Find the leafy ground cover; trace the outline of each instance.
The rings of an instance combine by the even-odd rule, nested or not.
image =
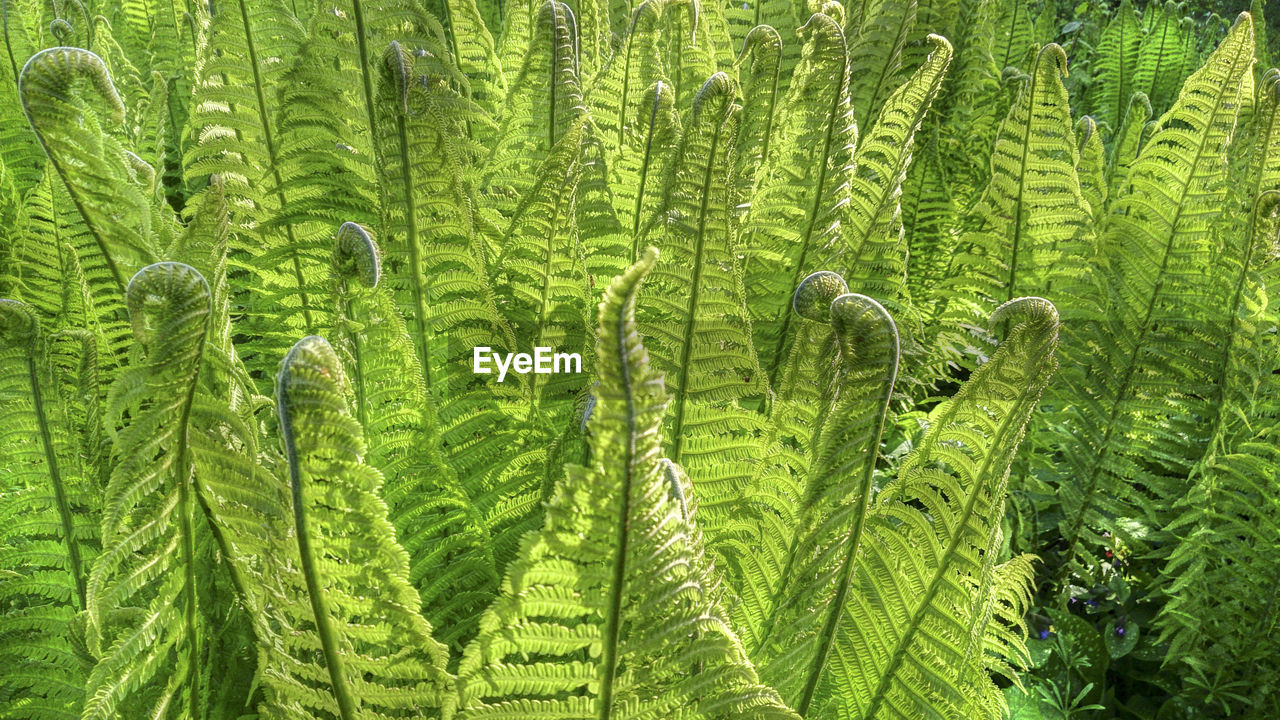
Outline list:
[[[1013,0],[494,2],[490,0],[0,0],[0,633],[0,718],[617,720],[1172,719],[1280,717],[1280,308],[1274,300],[1280,244],[1280,13],[1264,3]],[[506,356],[543,347],[582,358],[581,372],[476,374],[475,347]]]

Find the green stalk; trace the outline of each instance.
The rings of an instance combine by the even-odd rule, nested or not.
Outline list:
[[[626,361],[628,355],[626,326],[628,313],[622,311],[618,316],[618,326],[615,330],[618,356],[621,360],[621,379],[627,406],[627,456],[623,465],[623,483],[619,493],[620,513],[615,533],[614,546],[615,554],[605,622],[602,639],[601,661],[598,676],[600,692],[597,711],[597,720],[609,720],[612,716],[613,687],[617,672],[622,600],[626,573],[630,523],[629,524],[630,497],[636,453],[635,443],[637,419],[630,368]]]
[[[68,501],[64,480],[61,475],[45,410],[34,357],[29,357],[27,363],[33,403],[50,475],[50,480],[54,493],[64,540],[67,548],[71,574],[73,578],[79,603],[78,608],[83,609],[87,607],[86,584],[82,569],[82,561],[74,533],[73,514]]]
[[[286,208],[286,201],[282,187],[282,182],[277,161],[275,141],[267,114],[267,105],[258,63],[256,47],[254,36],[247,12],[246,0],[239,0],[239,8],[244,31],[249,64],[252,71],[258,116],[262,131],[277,197],[282,211]],[[292,223],[286,223],[285,228],[295,277],[300,294],[300,299],[307,328],[313,328],[313,321],[303,273]]]
[[[286,389],[282,387],[279,392],[279,415],[280,429],[288,463],[294,520],[297,534],[301,568],[307,588],[316,628],[334,696],[338,705],[341,720],[356,720],[356,705],[348,684],[336,632],[332,626],[312,546],[307,514],[304,507],[303,489],[296,444]]]

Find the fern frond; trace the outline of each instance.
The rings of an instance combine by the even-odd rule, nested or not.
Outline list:
[[[757,173],[767,165],[782,93],[781,68],[783,49],[782,39],[777,30],[767,25],[757,25],[747,33],[736,64],[741,66],[743,106],[741,125],[735,157],[734,184],[737,192],[744,200],[750,197],[757,178]]]
[[[639,281],[653,268],[658,256],[652,249],[625,274],[614,281],[600,305],[597,353],[600,379],[590,420],[592,459],[587,466],[570,465],[548,504],[543,528],[526,539],[503,584],[503,593],[482,619],[481,634],[466,651],[459,676],[463,719],[551,716],[595,720],[640,717],[689,718],[795,718],[766,687],[761,686],[718,605],[711,566],[703,556],[699,533],[672,492],[683,484],[668,479],[669,464],[661,460],[661,424],[668,398],[661,377],[651,366],[634,317]]]
[[[1106,167],[1106,152],[1097,121],[1091,116],[1085,115],[1076,122],[1076,142],[1079,154],[1075,169],[1080,185],[1081,194],[1089,206],[1095,227],[1101,225],[1106,214],[1108,187],[1105,177]]]
[[[1092,251],[1092,215],[1081,193],[1076,167],[1078,158],[1065,85],[1066,55],[1060,47],[1051,43],[1038,52],[1031,76],[998,132],[991,160],[991,181],[967,221],[961,238],[963,250],[952,258],[945,290],[939,297],[941,333],[954,328],[965,333],[958,337],[945,337],[941,350],[952,361],[974,351],[983,354],[982,321],[997,305],[1030,292],[1049,293],[1054,279],[1077,271]]]
[[[380,120],[376,139],[386,163],[381,172],[384,218],[385,282],[409,325],[427,398],[436,404],[445,451],[463,486],[469,489],[508,453],[501,403],[516,392],[485,383],[469,372],[471,347],[486,346],[514,352],[515,337],[498,310],[487,273],[486,250],[474,216],[471,189],[467,183],[473,150],[465,136],[464,120],[475,107],[443,80],[439,58],[428,55],[419,58],[397,43],[389,46],[383,58],[379,88]]]
[[[902,52],[912,33],[916,20],[917,0],[879,0],[872,3],[863,3],[864,13],[861,18],[851,17],[848,27],[857,29],[849,46],[850,94],[856,123],[859,128],[870,127],[873,118],[879,115],[881,106],[892,91],[902,83]]]
[[[896,327],[885,309],[873,300],[858,294],[845,294],[832,301],[829,312],[840,350],[838,374],[833,380],[835,400],[824,414],[800,506],[799,521],[793,531],[783,569],[773,577],[769,607],[761,608],[763,622],[753,656],[766,679],[803,713],[808,713],[816,691],[829,671],[830,652],[845,621],[844,608],[855,578],[854,570],[870,505],[881,438],[898,370],[899,345]],[[820,613],[810,612],[811,607],[824,607]]]
[[[789,297],[802,278],[823,267],[823,252],[832,247],[839,248],[839,235],[848,216],[857,130],[850,102],[847,52],[843,31],[832,17],[816,12],[799,32],[806,42],[784,105],[790,110],[783,118],[771,164],[765,169],[744,224],[745,286],[754,325],[754,341],[772,383],[791,339]]]
[[[128,412],[129,422],[118,434],[113,448],[117,460],[103,498],[102,552],[90,573],[87,590],[88,648],[98,659],[86,687],[85,719],[107,719],[140,712],[155,717],[200,716],[203,699],[202,636],[198,585],[209,581],[197,548],[197,515],[188,429],[210,307],[209,285],[193,268],[177,263],[159,263],[140,270],[130,282],[126,298],[135,337],[146,353],[139,363],[124,371],[113,388],[115,413]]]
[[[730,606],[731,616],[749,651],[754,652],[761,645],[760,634],[776,604],[780,581],[792,561],[793,541],[803,508],[807,477],[821,441],[821,430],[837,387],[836,367],[838,348],[830,320],[832,301],[849,291],[842,277],[835,273],[822,270],[804,279],[794,294],[793,311],[797,313],[797,337],[776,382],[761,447],[761,460],[743,494],[740,510],[712,545],[730,586],[740,600]]]
[[[6,669],[0,684],[1,718],[78,718],[84,698],[83,685],[88,673],[87,662],[75,651],[73,617],[85,607],[86,577],[95,546],[96,498],[73,441],[78,439],[68,405],[62,398],[57,381],[60,369],[51,364],[49,341],[41,331],[36,311],[21,302],[0,299],[0,429],[0,504],[7,515],[0,531],[0,560],[7,572],[0,576],[0,660]]]
[[[438,629],[437,638],[459,649],[474,635],[478,617],[496,592],[498,579],[483,522],[458,485],[456,476],[444,459],[434,405],[428,402],[418,373],[405,371],[418,362],[404,322],[385,289],[379,288],[380,258],[376,243],[366,229],[354,223],[346,223],[336,233],[333,261],[336,318],[334,350],[348,367],[356,419],[367,432],[369,463],[381,470],[387,479],[382,493],[399,541],[409,556],[409,581],[418,589],[425,618]]]
[[[854,156],[855,172],[852,179],[847,227],[842,227],[838,247],[824,249],[824,265],[841,267],[852,291],[877,298],[907,331],[909,344],[919,332],[906,281],[908,255],[901,224],[899,203],[905,178],[914,151],[915,135],[930,110],[946,76],[952,57],[952,47],[946,39],[936,35],[929,35],[931,53],[914,74],[885,100],[875,123],[863,137]]]
[[[485,165],[485,196],[492,208],[504,218],[511,217],[520,200],[530,191],[533,176],[559,141],[585,112],[576,54],[578,39],[572,12],[568,6],[558,0],[546,0],[538,4],[533,20],[531,40],[518,76],[511,83],[500,129]]]
[[[1069,343],[1073,367],[1051,399],[1061,416],[1052,426],[1075,431],[1049,430],[1046,439],[1064,461],[1051,475],[1066,511],[1059,529],[1069,548],[1066,564],[1095,547],[1103,531],[1117,532],[1114,520],[1143,512],[1136,503],[1143,496],[1159,500],[1148,506],[1156,523],[1164,500],[1183,495],[1188,453],[1208,441],[1202,419],[1214,390],[1214,364],[1200,347],[1206,337],[1218,337],[1227,320],[1222,302],[1213,297],[1217,282],[1204,282],[1214,246],[1213,223],[1222,211],[1227,195],[1227,145],[1234,131],[1242,95],[1252,83],[1252,27],[1248,14],[1242,14],[1232,31],[1202,69],[1189,78],[1176,104],[1161,120],[1129,174],[1129,190],[1112,201],[1116,207],[1101,241],[1104,292],[1105,309],[1079,305],[1087,320],[1076,328],[1100,344],[1101,352],[1089,349],[1083,339]],[[1208,312],[1189,317],[1183,310],[1189,306],[1204,307]]]
[[[446,672],[448,650],[432,638],[430,625],[418,613],[422,601],[408,579],[409,567],[407,553],[397,544],[384,502],[378,497],[383,476],[362,461],[365,448],[361,428],[350,414],[344,395],[346,377],[334,351],[322,338],[310,336],[299,341],[284,360],[277,383],[277,401],[293,505],[292,516],[299,568],[314,623],[319,655],[328,677],[341,720],[376,717],[408,707],[448,717],[454,704],[451,676]],[[369,587],[377,588],[376,594],[368,596]]]
[[[1143,40],[1143,31],[1131,0],[1122,0],[1102,33],[1094,54],[1093,83],[1090,88],[1090,106],[1098,121],[1113,127],[1118,127],[1124,118],[1135,87],[1136,74]]]
[[[728,76],[718,73],[707,80],[697,98],[668,191],[667,209],[653,236],[665,254],[653,272],[651,283],[656,291],[641,299],[641,326],[651,339],[655,368],[662,372],[675,398],[664,429],[670,459],[685,468],[702,490],[703,524],[711,534],[730,514],[744,483],[752,476],[759,416],[741,407],[740,401],[763,394],[765,386],[752,346],[739,262],[731,234],[730,183],[733,145],[739,116]]]
[[[932,412],[928,431],[870,507],[847,602],[839,609],[847,615],[832,643],[828,672],[812,693],[806,717],[917,717],[922,716],[999,717],[999,691],[986,675],[986,634],[973,608],[998,602],[999,595],[982,592],[984,576],[996,560],[1006,480],[1023,432],[1055,367],[1058,319],[1052,304],[1040,298],[1019,298],[998,308],[991,318],[992,326],[1011,325],[997,352],[969,378],[956,395]]]

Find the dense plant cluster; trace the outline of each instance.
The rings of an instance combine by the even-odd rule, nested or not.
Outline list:
[[[1025,0],[706,1],[274,0],[0,0],[0,718],[9,719],[823,720],[1280,717],[1280,306],[1273,298],[1280,248],[1280,71],[1266,4]],[[476,374],[475,348],[508,354],[545,347],[582,356],[582,372]]]

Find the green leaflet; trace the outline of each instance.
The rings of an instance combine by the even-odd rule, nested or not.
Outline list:
[[[343,392],[344,372],[331,347],[321,337],[309,336],[299,341],[284,360],[278,380],[277,401],[293,506],[293,526],[301,576],[338,716],[344,720],[376,717],[391,708],[414,707],[449,715],[455,698],[447,669],[447,649],[431,638],[431,626],[417,613],[422,601],[408,579],[408,557],[395,540],[385,504],[378,495],[383,476],[360,460],[365,447],[359,425],[350,415]],[[372,598],[364,598],[370,584],[378,589]],[[342,557],[341,565],[327,560]]]
[[[97,660],[87,683],[83,717],[108,719],[137,712],[156,717],[203,717],[208,690],[202,625],[201,586],[215,581],[201,545],[188,429],[210,307],[209,287],[196,270],[179,263],[160,263],[144,267],[130,282],[126,298],[135,338],[146,356],[124,371],[113,388],[112,416],[128,411],[129,419],[114,441],[115,465],[103,496],[102,551],[89,576],[87,588],[87,646]]]
[[[0,492],[5,496],[5,513],[0,539],[0,559],[8,571],[0,579],[0,636],[6,638],[0,658],[8,669],[0,685],[0,697],[6,698],[7,706],[0,714],[4,718],[78,718],[84,697],[83,685],[88,673],[87,662],[75,649],[75,614],[85,607],[86,579],[95,544],[96,497],[74,449],[75,435],[68,407],[57,384],[59,369],[51,363],[50,340],[42,336],[36,312],[21,302],[0,299],[0,411],[7,420],[0,434],[0,461],[7,470]]]
[[[1056,368],[1057,315],[1051,303],[1039,298],[1019,298],[1000,307],[991,317],[991,326],[1012,325],[995,354],[970,377],[957,394],[933,411],[928,432],[869,508],[850,594],[843,608],[854,621],[841,623],[829,657],[830,672],[816,688],[808,718],[917,716],[930,711],[961,717],[985,715],[1000,693],[984,674],[991,650],[1002,656],[1020,651],[1016,636],[1009,648],[974,646],[972,640],[983,637],[988,612],[974,612],[974,605],[990,608],[998,596],[979,592],[992,565],[1001,527],[990,519],[1001,515],[1008,470],[1040,394]],[[918,689],[927,686],[939,691],[926,699]],[[940,665],[927,658],[944,658]]]
[[[550,499],[543,528],[527,537],[503,584],[502,594],[481,620],[481,634],[466,651],[459,676],[463,718],[524,718],[535,712],[589,720],[620,720],[633,717],[696,718],[795,718],[757,678],[719,608],[711,565],[703,558],[700,534],[677,499],[661,453],[661,424],[668,396],[641,340],[635,316],[638,284],[653,268],[658,255],[652,250],[610,286],[600,307],[597,353],[600,377],[590,421],[593,460],[586,466],[571,465]]]
[[[792,110],[781,118],[776,150],[760,181],[744,224],[743,243],[746,256],[744,281],[754,326],[754,341],[772,383],[787,352],[791,318],[787,299],[803,277],[823,266],[820,250],[837,243],[849,203],[857,130],[849,100],[845,36],[836,21],[824,14],[814,14],[802,30],[806,44],[784,105]]]

